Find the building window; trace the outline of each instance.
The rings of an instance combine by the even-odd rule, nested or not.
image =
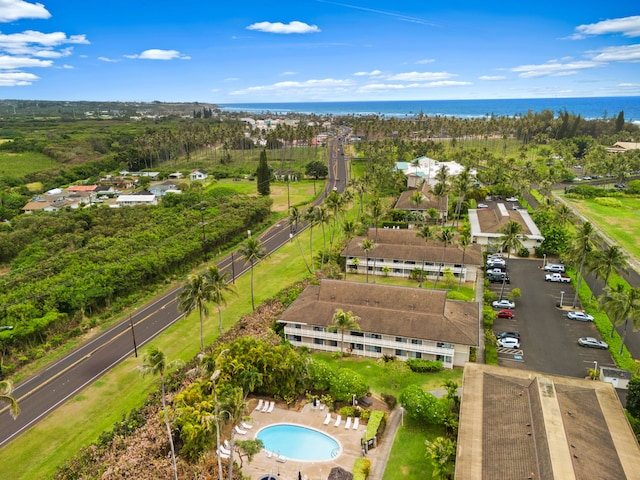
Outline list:
[[[453,345],[449,343],[439,342],[437,344],[438,349],[439,348],[445,348],[452,349],[453,347]]]
[[[293,335],[289,338],[291,338],[291,341],[300,342],[302,341],[302,337],[298,335]]]
[[[324,345],[324,340],[320,338],[314,338],[314,344],[320,345]]]
[[[418,339],[411,339],[411,344],[416,345],[422,345],[422,340]]]
[[[294,324],[294,328],[299,329],[301,329],[301,324]]]
[[[364,349],[364,345],[359,343],[352,343],[351,346],[352,350],[358,350],[363,351]]]
[[[336,347],[338,346],[338,342],[334,340],[329,340],[328,339],[327,344],[332,347]]]
[[[365,336],[368,338],[376,339],[380,339],[383,337],[379,334],[371,333],[367,333]]]
[[[406,352],[405,351],[400,349],[396,349],[395,351],[395,355],[398,356],[406,356]]]
[[[395,341],[399,343],[407,343],[407,339],[403,337],[395,337]]]
[[[314,325],[313,330],[319,332],[324,332],[326,328],[318,326],[315,326]]]
[[[364,333],[359,331],[351,331],[350,334],[351,335],[353,336],[364,337]]]
[[[382,349],[378,346],[374,346],[368,345],[366,348],[367,351],[377,353],[381,353]]]

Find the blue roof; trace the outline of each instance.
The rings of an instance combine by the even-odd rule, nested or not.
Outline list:
[[[396,169],[399,170],[405,170],[409,168],[409,163],[407,162],[396,162]]]

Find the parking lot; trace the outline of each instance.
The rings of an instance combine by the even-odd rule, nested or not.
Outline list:
[[[500,365],[574,377],[586,377],[588,369],[597,365],[615,366],[608,350],[580,347],[577,342],[578,338],[587,336],[601,338],[592,322],[586,322],[571,320],[566,317],[568,307],[572,306],[575,293],[571,284],[545,282],[542,259],[508,259],[507,271],[510,278],[510,284],[505,285],[504,292],[505,297],[513,288],[519,288],[522,294],[521,298],[515,300],[514,319],[497,318],[494,324],[494,332],[509,331],[517,331],[521,334],[520,350],[498,348],[498,357]],[[502,284],[493,282],[488,288],[499,295]],[[565,309],[561,309],[556,306],[561,300]],[[608,338],[602,338],[606,342]]]

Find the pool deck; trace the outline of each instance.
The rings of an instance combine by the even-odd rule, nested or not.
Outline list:
[[[332,420],[328,425],[323,424],[328,411],[325,406],[322,410],[311,403],[306,403],[300,411],[289,409],[285,406],[276,404],[276,408],[270,413],[264,413],[255,409],[250,413],[252,428],[244,435],[235,434],[235,440],[255,438],[257,431],[270,425],[282,423],[299,425],[315,429],[329,435],[339,442],[342,449],[341,454],[331,460],[323,461],[304,461],[287,458],[285,462],[278,461],[278,452],[274,452],[270,458],[264,450],[255,456],[250,464],[244,458],[243,474],[253,480],[258,480],[270,474],[279,480],[299,480],[299,471],[303,479],[312,480],[326,480],[332,468],[339,466],[351,472],[356,458],[362,456],[361,441],[366,425],[360,424],[357,430],[350,429],[345,429],[345,417],[339,426],[334,426],[337,414],[332,412]],[[372,472],[382,449],[372,449],[366,455],[371,461]]]

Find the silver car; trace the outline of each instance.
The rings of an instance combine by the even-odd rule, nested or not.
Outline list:
[[[608,344],[605,342],[592,337],[582,337],[578,339],[578,344],[583,347],[586,347],[602,349],[608,349]]]
[[[582,311],[578,311],[576,312],[568,312],[567,315],[568,318],[574,320],[590,322],[594,321],[594,317]]]

